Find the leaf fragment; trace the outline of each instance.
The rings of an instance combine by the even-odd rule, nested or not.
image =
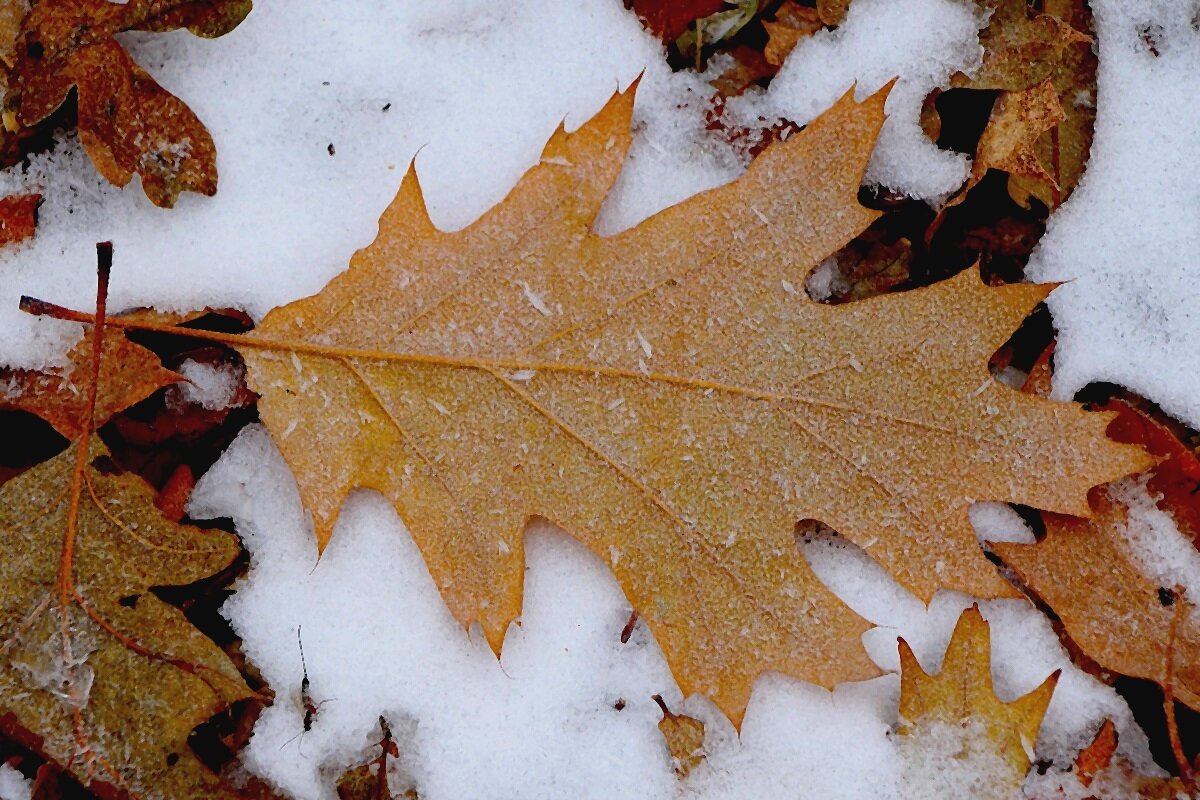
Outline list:
[[[67,439],[75,440],[89,429],[86,410],[86,386],[92,372],[92,350],[89,338],[84,336],[69,352],[67,365],[60,369],[41,371],[17,369],[0,370],[0,406],[34,413],[48,422]],[[158,357],[151,351],[131,341],[123,335],[116,333],[104,338],[103,368],[100,373],[94,424],[98,428],[119,412],[139,402],[163,387],[181,380],[181,376],[163,367]]]
[[[102,0],[40,0],[25,17],[17,39],[5,102],[6,118],[24,127],[38,123],[60,107],[74,87],[78,97],[78,119],[81,141],[99,172],[114,185],[125,186],[135,174],[140,175],[144,192],[156,206],[171,207],[183,190],[213,195],[217,186],[216,151],[211,135],[185,103],[165,90],[134,62],[113,36],[126,30],[161,31],[185,28],[200,36],[215,37],[234,29],[250,11],[251,0],[133,0],[124,4]]]
[[[967,183],[955,200],[960,199],[981,180],[989,169],[998,169],[1025,180],[1048,185],[1056,197],[1058,192],[1058,184],[1043,164],[1037,152],[1037,143],[1042,135],[1059,125],[1066,118],[1051,80],[1047,80],[1027,90],[1002,92],[994,105],[989,121],[980,139]]]
[[[1090,38],[1062,20],[1050,14],[1032,11],[1025,0],[987,0],[982,5],[992,11],[987,25],[980,34],[980,42],[984,49],[983,63],[972,76],[960,72],[953,77],[951,86],[962,88],[1019,91],[1033,87],[1051,77],[1069,47],[1078,43],[1090,42]]]
[[[32,237],[35,232],[37,215],[37,211],[42,199],[41,194],[32,194],[14,195],[0,199],[0,246],[22,242]]]

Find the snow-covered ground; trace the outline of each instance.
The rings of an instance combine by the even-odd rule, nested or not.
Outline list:
[[[703,128],[708,91],[702,77],[667,70],[660,46],[616,0],[574,0],[570,3],[352,0],[262,0],[239,30],[211,42],[185,33],[125,36],[136,59],[199,114],[218,143],[221,184],[215,199],[184,195],[173,212],[152,207],[135,185],[122,191],[104,184],[71,138],[27,169],[0,173],[0,195],[37,188],[47,196],[33,242],[0,250],[0,363],[35,367],[63,357],[72,326],[18,313],[22,293],[85,309],[94,298],[94,241],[113,239],[117,250],[110,306],[240,306],[254,315],[317,290],[373,238],[378,217],[414,156],[434,222],[447,229],[464,226],[507,193],[562,119],[574,128],[640,74],[635,143],[599,227],[614,232],[696,192],[735,178],[745,166],[739,154]],[[498,662],[480,636],[465,636],[442,604],[412,541],[388,504],[368,491],[354,494],[320,563],[292,478],[263,429],[245,430],[196,491],[193,516],[232,516],[252,558],[250,574],[225,608],[249,655],[276,692],[245,754],[245,767],[299,798],[331,798],[336,777],[379,740],[378,719],[386,716],[401,751],[397,781],[415,780],[423,798],[759,798],[776,794],[817,798],[901,797],[904,763],[891,738],[899,682],[893,674],[831,692],[770,674],[759,681],[739,737],[704,698],[682,698],[651,636],[640,625],[627,645],[618,640],[630,609],[611,575],[586,550],[552,528],[529,531],[526,607]],[[1084,183],[1054,218],[1033,263],[1035,279],[1071,281],[1050,299],[1060,336],[1057,391],[1065,397],[1091,380],[1115,380],[1143,393],[1194,426],[1200,425],[1200,327],[1193,317],[1200,269],[1200,122],[1193,96],[1200,83],[1200,44],[1194,2],[1094,0],[1101,60],[1096,148]],[[844,26],[798,45],[770,90],[731,103],[731,115],[811,120],[855,82],[863,95],[900,76],[868,179],[933,200],[956,188],[970,167],[964,157],[940,152],[921,136],[916,118],[925,92],[979,63],[981,12],[958,0],[856,0]],[[1045,618],[1024,600],[983,604],[993,629],[995,682],[1004,700],[1029,691],[1057,667],[1064,670],[1037,746],[1040,756],[1070,757],[1109,715],[1120,727],[1122,751],[1142,768],[1151,769],[1145,741],[1119,696],[1072,666]],[[927,669],[936,668],[966,596],[941,593],[927,609],[854,548],[819,538],[804,550],[819,575],[875,627],[863,641],[883,670],[897,669],[895,637],[903,634]],[[677,781],[657,727],[656,695],[707,724],[707,759],[686,781]],[[988,539],[1020,537],[1020,519],[992,506],[972,515]],[[318,715],[304,734],[299,630]]]

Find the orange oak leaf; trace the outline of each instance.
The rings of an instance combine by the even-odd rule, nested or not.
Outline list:
[[[1021,580],[1057,613],[1072,640],[1100,665],[1115,672],[1165,684],[1169,673],[1175,698],[1195,709],[1200,709],[1200,616],[1186,597],[1175,601],[1190,609],[1179,619],[1172,653],[1168,648],[1177,611],[1162,602],[1162,586],[1145,572],[1130,553],[1126,538],[1129,508],[1106,487],[1092,491],[1093,520],[1045,513],[1046,536],[1036,544],[993,543],[989,546],[1014,570]]]
[[[477,621],[495,649],[521,610],[524,526],[531,517],[549,518],[607,562],[661,645],[685,694],[704,692],[739,723],[756,676],[771,669],[827,686],[877,674],[859,639],[868,626],[818,580],[794,544],[797,520],[819,519],[862,548],[923,599],[947,585],[983,597],[1015,594],[980,550],[966,513],[973,500],[1009,501],[1085,515],[1087,488],[1149,465],[1142,450],[1104,438],[1107,416],[1009,390],[991,378],[987,360],[1051,288],[1042,286],[986,287],[973,269],[933,287],[836,306],[809,301],[802,290],[807,272],[863,231],[879,215],[857,204],[858,189],[883,118],[883,92],[858,104],[849,94],[798,134],[765,150],[740,180],[694,197],[610,238],[590,230],[629,147],[632,93],[625,93],[573,135],[559,131],[507,199],[462,231],[442,233],[430,221],[412,170],[380,221],[380,236],[319,294],[271,312],[257,330],[241,336],[204,334],[241,350],[263,419],[291,467],[323,548],[345,496],[358,486],[377,489],[393,503],[420,548],[448,607],[464,625]]]
[[[1050,701],[1060,672],[1056,671],[1033,691],[1010,702],[1003,702],[994,693],[991,676],[989,627],[975,604],[960,615],[937,676],[925,673],[906,641],[899,639],[901,688],[899,712],[901,735],[927,740],[952,739],[963,757],[975,754],[1000,757],[1007,768],[1004,783],[1014,793],[1021,785],[1031,764],[1033,752],[1042,720]]]
[[[776,67],[780,66],[798,42],[821,30],[825,26],[818,9],[800,5],[792,0],[786,0],[775,12],[775,19],[771,21],[764,21],[763,25],[768,35],[768,40],[763,52],[768,63]]]
[[[121,4],[106,0],[39,0],[25,17],[16,42],[5,102],[5,124],[11,129],[35,124],[53,113],[67,98],[71,88],[77,89],[79,130],[82,143],[99,172],[114,185],[125,186],[138,173],[146,196],[158,206],[171,207],[182,190],[214,195],[217,186],[216,149],[209,132],[183,101],[166,91],[129,57],[114,35],[125,30],[166,31],[184,27],[198,36],[217,37],[235,28],[250,11],[252,0],[131,0]]]

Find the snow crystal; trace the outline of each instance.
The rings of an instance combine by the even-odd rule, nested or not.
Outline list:
[[[1055,355],[1054,396],[1068,398],[1091,381],[1118,382],[1152,399],[1193,427],[1200,427],[1200,318],[1197,314],[1196,252],[1200,252],[1200,117],[1194,94],[1200,82],[1200,37],[1195,20],[1196,3],[1177,0],[1093,0],[1100,60],[1095,138],[1086,172],[1073,196],[1050,217],[1046,234],[1028,264],[1027,275],[1034,281],[1068,281],[1047,299],[1059,334]]]
[[[766,92],[753,92],[728,102],[731,118],[751,128],[785,118],[803,125],[815,118],[854,85],[859,100],[876,91],[898,76],[885,107],[888,115],[866,175],[866,181],[925,199],[939,201],[962,185],[970,170],[967,156],[941,150],[921,130],[919,119],[923,101],[932,89],[946,86],[953,72],[971,72],[981,64],[983,51],[978,39],[978,30],[986,24],[986,17],[975,5],[952,0],[854,0],[842,24],[833,31],[821,31],[797,44]]]
[[[32,792],[32,782],[8,764],[0,764],[0,800],[30,800]]]
[[[178,399],[186,403],[194,403],[207,410],[217,411],[229,408],[234,401],[240,382],[240,377],[236,369],[228,365],[210,365],[187,359],[176,370],[187,380],[177,385]]]

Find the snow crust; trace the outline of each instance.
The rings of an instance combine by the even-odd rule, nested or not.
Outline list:
[[[1150,492],[1147,485],[1149,475],[1127,478],[1110,485],[1109,492],[1117,500],[1127,506],[1128,511],[1120,543],[1144,574],[1158,581],[1162,587],[1169,589],[1179,586],[1194,605],[1200,594],[1200,555],[1191,539],[1180,532],[1172,516],[1157,505],[1162,496]]]
[[[562,120],[572,129],[597,112],[611,94],[643,73],[634,115],[637,134],[626,166],[596,225],[601,232],[616,232],[679,200],[737,177],[745,167],[744,155],[705,127],[712,91],[701,75],[669,72],[661,46],[617,0],[577,0],[573,3],[347,0],[335,8],[316,0],[258,4],[238,30],[213,41],[183,33],[122,35],[135,58],[167,88],[185,100],[208,126],[219,148],[220,188],[215,198],[184,195],[173,211],[154,208],[142,195],[136,181],[122,191],[102,182],[72,135],[28,166],[0,173],[0,195],[37,190],[45,195],[34,240],[0,252],[0,364],[37,368],[62,359],[78,327],[18,312],[21,293],[88,310],[94,302],[94,242],[111,238],[116,252],[109,307],[153,306],[174,310],[237,305],[254,316],[321,289],[376,232],[376,222],[414,156],[434,222],[447,230],[463,227],[501,199],[537,158],[545,141]],[[745,103],[745,117],[790,115],[805,123],[832,104],[856,79],[862,95],[901,74],[869,179],[924,197],[951,191],[967,173],[963,157],[937,151],[916,126],[921,96],[953,71],[977,62],[979,13],[955,0],[857,0],[840,31],[797,48],[770,94]]]
[[[293,478],[264,428],[248,426],[197,486],[188,512],[195,518],[231,517],[251,556],[250,573],[222,609],[244,641],[245,652],[276,692],[275,704],[263,712],[243,756],[245,767],[297,798],[331,798],[338,773],[378,751],[380,715],[388,721],[402,756],[391,784],[395,790],[416,786],[423,798],[758,798],[782,793],[809,798],[898,798],[938,786],[920,782],[894,739],[899,679],[893,674],[830,691],[771,673],[758,680],[739,736],[704,697],[682,698],[649,631],[639,623],[627,645],[619,637],[631,610],[611,575],[591,553],[549,524],[528,531],[523,619],[509,630],[498,662],[479,632],[464,633],[444,606],[414,544],[389,504],[373,492],[352,494],[320,562]],[[992,625],[994,682],[1003,700],[1029,692],[1057,667],[1064,670],[1038,744],[1039,756],[1069,760],[1108,716],[1121,732],[1121,750],[1136,764],[1152,770],[1144,736],[1115,692],[1072,666],[1047,621],[1025,601],[992,601],[981,606]],[[863,637],[869,654],[884,670],[897,670],[896,636],[903,635],[927,669],[937,669],[959,613],[973,601],[965,595],[942,592],[927,609],[866,555],[836,539],[816,537],[803,551],[822,580],[877,626]],[[660,694],[672,710],[696,716],[706,724],[706,760],[684,781],[677,780],[657,726],[661,713],[651,697]],[[310,731],[304,733],[301,685],[305,664],[317,713]]]
[[[1054,393],[1066,399],[1091,381],[1117,382],[1151,398],[1192,427],[1200,427],[1200,314],[1197,310],[1197,254],[1200,250],[1200,114],[1194,93],[1200,82],[1200,32],[1197,28],[1195,3],[1178,0],[1093,0],[1100,63],[1095,138],[1086,173],[1070,199],[1051,216],[1046,233],[1028,266],[1027,275],[1033,281],[1068,281],[1047,299],[1059,334],[1055,357]]]

